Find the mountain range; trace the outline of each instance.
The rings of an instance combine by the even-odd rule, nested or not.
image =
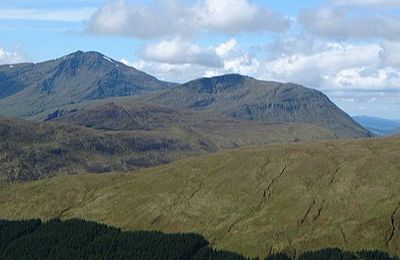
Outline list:
[[[34,64],[30,63],[0,66],[0,117],[16,117],[39,120],[46,119],[50,120],[62,116],[67,113],[73,113],[110,101],[117,103],[121,102],[121,97],[125,97],[132,102],[149,103],[181,110],[203,112],[227,118],[251,120],[270,124],[285,123],[305,123],[324,128],[341,138],[358,138],[371,136],[370,132],[358,124],[334,104],[321,92],[294,84],[262,81],[236,74],[216,77],[199,79],[183,84],[179,84],[160,81],[154,77],[123,64],[96,52],[83,52],[79,51],[58,59]]]
[[[393,135],[399,132],[400,126],[400,120],[390,120],[382,118],[373,117],[365,116],[354,116],[353,119],[361,125],[373,133],[377,135],[383,136],[388,135]]]

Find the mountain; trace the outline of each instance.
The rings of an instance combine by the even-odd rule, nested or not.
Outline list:
[[[0,120],[0,179],[13,182],[18,181],[27,181],[67,174],[102,173],[113,171],[120,171],[124,172],[135,169],[149,167],[167,163],[190,156],[199,155],[242,146],[249,145],[325,140],[331,140],[336,138],[334,134],[322,128],[307,124],[295,124],[291,123],[274,125],[244,120],[230,120],[207,114],[182,111],[146,104],[124,104],[107,103],[87,110],[71,113],[50,122],[39,122],[19,120]]]
[[[36,64],[30,63],[0,66],[0,117],[19,117],[33,119],[52,119],[62,116],[66,113],[79,111],[101,100],[114,100],[120,97],[127,97],[135,102],[145,103],[149,102],[158,105],[166,106],[176,109],[203,112],[210,112],[217,115],[230,118],[258,121],[270,124],[285,123],[305,123],[325,128],[334,133],[337,137],[352,138],[369,137],[370,133],[354,121],[334,104],[321,92],[291,83],[284,83],[261,81],[249,77],[233,74],[210,78],[197,79],[181,85],[159,81],[154,77],[107,57],[100,53],[79,51],[57,59]]]
[[[163,82],[145,73],[111,59],[100,53],[94,52],[85,52],[79,51],[58,59],[35,64],[29,63],[10,65],[4,65],[0,66],[0,116],[28,117],[52,108],[57,108],[63,105],[77,103],[89,100],[100,99],[121,96],[133,96],[140,95],[168,88],[176,84]]]
[[[349,116],[341,110],[322,93],[316,90],[307,88],[296,84],[261,81],[248,77],[235,74],[209,78],[204,78],[195,80],[161,93],[156,93],[147,99],[147,101],[168,106],[189,109],[195,111],[210,111],[215,113],[233,118],[256,120],[271,123],[294,122],[308,123],[323,127],[333,132],[340,137],[366,137],[371,136],[369,132],[358,124]]]
[[[0,184],[0,218],[11,219],[39,218],[44,219],[60,218],[64,219],[79,218],[111,225],[127,230],[158,230],[169,233],[182,232],[194,232],[205,236],[215,248],[235,251],[250,257],[265,256],[270,252],[285,252],[295,257],[307,250],[314,250],[327,247],[339,247],[347,250],[378,249],[400,256],[400,175],[399,137],[316,143],[283,144],[236,149],[179,161],[163,166],[125,174],[86,175],[62,176],[39,181],[15,184]]]
[[[395,130],[396,128],[400,128],[400,122],[398,121],[385,119],[381,118],[365,116],[354,116],[353,119],[361,125],[363,126],[375,134],[383,136],[387,135],[391,135]]]

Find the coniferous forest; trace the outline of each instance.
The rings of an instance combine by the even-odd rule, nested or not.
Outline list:
[[[143,231],[123,232],[119,229],[96,223],[75,219],[63,221],[56,219],[44,223],[40,220],[10,221],[0,220],[0,259],[6,260],[31,259],[164,259],[230,259],[237,260],[246,259],[245,257],[235,253],[224,251],[218,251],[211,248],[208,241],[202,236],[195,234],[166,234],[159,232],[147,232]],[[306,252],[297,258],[302,260],[337,259],[376,259],[380,260],[393,259],[399,259],[382,252],[374,251],[365,251],[354,253],[342,251],[338,249],[324,249],[313,252]],[[276,254],[264,258],[268,260],[284,260],[292,258],[284,254]]]

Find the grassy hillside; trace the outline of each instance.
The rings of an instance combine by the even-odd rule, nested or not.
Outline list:
[[[324,129],[305,124],[289,124],[271,125],[253,122],[221,119],[215,117],[177,111],[160,107],[144,105],[126,106],[111,104],[107,104],[93,109],[72,114],[55,122],[42,123],[18,120],[0,120],[0,177],[12,181],[24,181],[65,174],[94,173],[101,173],[113,171],[126,171],[154,166],[167,163],[190,156],[213,152],[223,149],[254,144],[267,144],[271,143],[336,139],[334,135]],[[99,129],[92,129],[81,127],[79,125],[91,127]]]
[[[357,123],[348,115],[334,104],[326,95],[314,89],[306,88],[297,84],[262,81],[249,77],[233,74],[209,78],[197,79],[166,91],[157,92],[151,95],[147,100],[154,103],[173,107],[177,107],[199,111],[210,111],[222,115],[235,118],[255,120],[271,123],[279,123],[288,122],[307,123],[319,126],[327,129],[333,132],[339,137],[356,138],[371,136],[368,131]]]
[[[377,249],[400,255],[400,138],[396,138],[318,143],[305,143],[242,148],[175,162],[171,164],[128,174],[65,176],[33,182],[12,185],[3,184],[0,190],[0,218],[14,219],[33,218],[68,218],[77,217],[114,225],[127,230],[158,230],[170,232],[195,232],[204,235],[214,247],[239,252],[248,256],[264,256],[270,253],[283,251],[294,256],[306,250],[330,247],[338,247],[350,250]]]
[[[178,130],[170,129],[149,132],[143,131],[127,131],[123,132],[115,131],[106,132],[59,123],[40,123],[20,120],[4,119],[0,121],[0,174],[1,178],[12,182],[38,179],[65,174],[94,173],[103,173],[115,170],[124,171],[163,164],[192,155],[214,151],[218,149],[207,143],[207,140],[200,141],[196,136]]]

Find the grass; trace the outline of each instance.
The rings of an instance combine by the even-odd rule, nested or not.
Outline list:
[[[13,219],[39,218],[48,219],[59,217],[66,219],[77,217],[121,227],[125,230],[159,230],[167,232],[195,232],[204,235],[216,248],[234,251],[249,256],[264,256],[271,252],[285,251],[293,256],[304,251],[328,247],[339,247],[350,250],[377,249],[400,255],[400,210],[395,211],[400,207],[400,138],[388,138],[357,141],[342,141],[315,143],[286,144],[236,149],[179,161],[166,165],[126,174],[118,173],[95,175],[64,176],[32,182],[16,184],[1,184],[0,189],[0,218]]]
[[[110,103],[89,110],[72,114],[55,122],[36,122],[13,119],[0,119],[0,175],[13,182],[18,181],[26,181],[66,174],[93,173],[101,173],[115,171],[130,171],[160,165],[191,156],[204,154],[224,149],[249,145],[286,142],[324,140],[337,138],[332,133],[322,128],[306,124],[270,124],[241,120],[233,120],[223,119],[210,115],[179,111],[162,107],[139,104],[131,105],[117,105]],[[94,128],[86,128],[86,123]]]

